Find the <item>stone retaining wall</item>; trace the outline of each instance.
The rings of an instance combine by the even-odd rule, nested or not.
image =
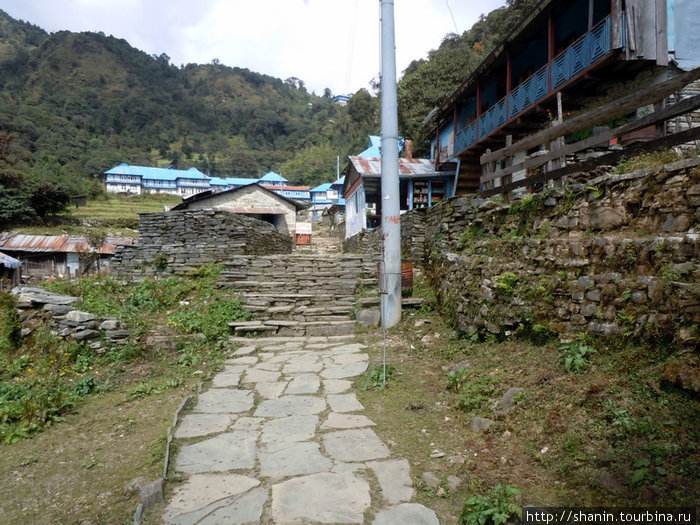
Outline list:
[[[290,236],[279,232],[271,224],[245,216],[216,210],[190,210],[140,214],[138,245],[118,247],[112,262],[111,273],[116,276],[138,279],[156,275],[185,274],[204,264],[225,261],[236,255],[263,255],[292,253],[293,241]]]
[[[433,284],[442,307],[462,331],[505,335],[521,330],[558,334],[562,339],[572,339],[576,333],[587,332],[609,336],[675,338],[678,343],[691,345],[697,342],[700,317],[699,223],[700,215],[700,159],[693,159],[625,175],[602,174],[583,183],[570,182],[567,190],[551,189],[505,204],[499,199],[485,199],[472,195],[443,200],[438,206],[402,215],[402,253],[412,255],[416,263],[424,267]],[[346,249],[362,251],[378,250],[381,234],[376,230],[346,243]]]

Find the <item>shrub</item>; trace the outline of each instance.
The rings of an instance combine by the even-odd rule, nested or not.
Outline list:
[[[564,366],[567,372],[582,372],[586,370],[590,367],[590,363],[589,358],[590,354],[595,353],[595,349],[588,345],[578,342],[561,345],[559,348],[564,351]]]
[[[494,277],[494,282],[495,288],[507,294],[512,294],[515,286],[519,279],[515,273],[511,272],[505,272],[501,274]]]
[[[460,525],[503,525],[511,516],[516,515],[520,512],[520,507],[512,501],[514,497],[520,492],[517,488],[507,485],[499,484],[494,487],[491,495],[481,496],[472,496],[466,500],[461,514],[459,520]]]

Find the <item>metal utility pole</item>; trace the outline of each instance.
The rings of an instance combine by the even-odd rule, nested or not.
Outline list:
[[[399,192],[398,133],[394,20],[394,0],[381,0],[381,6],[381,129],[381,206],[383,241],[383,269],[382,324],[386,328],[396,325],[401,320],[401,242]]]

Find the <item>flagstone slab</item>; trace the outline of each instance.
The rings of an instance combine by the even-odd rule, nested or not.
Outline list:
[[[257,383],[258,382],[273,382],[278,380],[281,375],[279,371],[273,371],[263,370],[256,368],[248,369],[243,377],[242,381],[246,383],[251,382]]]
[[[352,382],[348,380],[340,379],[325,379],[323,381],[324,389],[326,394],[337,394],[345,392],[351,388]]]
[[[399,460],[377,461],[369,462],[368,465],[374,472],[378,480],[382,490],[382,494],[388,503],[393,504],[410,501],[414,494],[410,472],[410,467],[408,461],[404,459]]]
[[[355,353],[362,351],[367,346],[361,343],[350,343],[334,347],[332,350],[332,354]]]
[[[254,467],[256,455],[256,441],[260,432],[252,431],[234,430],[194,444],[182,446],[176,458],[175,466],[178,471],[189,473],[221,472],[236,469],[249,469]]]
[[[263,398],[268,399],[277,399],[283,392],[287,386],[287,381],[277,381],[275,382],[259,382],[255,384],[255,389]]]
[[[387,457],[391,454],[386,446],[371,429],[366,428],[358,429],[343,430],[329,433],[324,435],[324,445],[327,452],[335,459],[348,462],[363,461]]]
[[[260,403],[255,411],[254,415],[258,417],[283,417],[297,415],[309,415],[318,414],[326,408],[326,403],[324,399],[310,396],[294,395],[284,396],[277,399],[267,400]]]
[[[321,426],[322,429],[346,429],[366,427],[375,425],[376,424],[365,415],[339,413],[331,412]]]
[[[224,364],[231,365],[255,365],[258,361],[258,357],[256,356],[245,355],[240,357],[227,359]],[[253,346],[245,348],[251,348],[253,352],[256,347]]]
[[[323,363],[319,356],[311,353],[305,353],[294,357],[285,364],[282,370],[284,374],[297,373],[317,372],[321,371],[323,367]]]
[[[252,417],[242,416],[237,419],[233,425],[232,429],[241,430],[257,430],[261,429],[263,424],[266,420],[263,418]]]
[[[204,516],[220,507],[230,505],[240,496],[260,484],[259,480],[250,477],[237,474],[195,474],[176,487],[163,515],[165,523],[183,525],[191,523],[196,523]],[[267,499],[267,490],[265,494]]]
[[[255,352],[257,348],[257,347],[253,345],[249,345],[247,346],[243,346],[238,349],[234,352],[234,355],[241,356],[247,356]]]
[[[270,359],[260,363],[256,365],[255,369],[263,370],[268,371],[280,371],[281,367],[282,367],[282,363],[278,362],[274,362]]]
[[[314,415],[306,415],[302,416],[293,416],[280,418],[271,420],[264,424],[261,439],[261,443],[278,443],[310,440],[315,434],[319,418]]]
[[[328,471],[332,465],[331,460],[321,454],[319,443],[305,441],[307,442],[271,443],[261,448],[259,452],[260,468],[261,475],[279,479],[287,477]]]
[[[205,435],[218,433],[227,430],[238,416],[227,414],[191,413],[183,417],[175,430],[174,437],[180,439],[205,436]]]
[[[211,413],[235,413],[249,411],[253,406],[254,400],[253,393],[247,390],[243,390],[223,388],[211,388],[205,392],[199,394],[197,402],[194,408],[194,412]]]
[[[219,525],[223,524],[230,525],[255,524],[259,523],[264,507],[269,495],[268,490],[263,488],[256,488],[238,497],[229,503],[209,513],[192,525]]]
[[[349,394],[340,394],[328,395],[326,399],[329,405],[334,412],[352,412],[362,410],[364,410],[364,406],[358,401],[356,396],[353,392]]]
[[[287,395],[298,394],[312,394],[317,392],[320,388],[320,379],[317,374],[301,374],[303,375],[296,376],[291,380],[285,392]]]
[[[232,387],[238,386],[240,382],[241,372],[228,372],[225,370],[213,376],[212,382],[212,386],[219,388]]]
[[[331,358],[334,364],[338,365],[342,365],[368,361],[370,357],[364,353],[342,353],[344,354],[333,355]]]
[[[271,507],[273,522],[283,524],[300,523],[364,523],[364,511],[371,505],[369,484],[356,476],[327,472],[300,477],[297,477],[272,486],[272,503]]]
[[[403,503],[382,511],[377,514],[371,525],[439,525],[439,521],[434,511],[422,505],[415,503]]]
[[[356,362],[348,364],[332,364],[328,366],[321,371],[321,376],[326,379],[341,379],[358,376],[365,372],[368,367],[368,362]]]

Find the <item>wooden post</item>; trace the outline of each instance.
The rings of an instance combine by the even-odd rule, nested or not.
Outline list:
[[[506,174],[502,179],[502,187],[505,187],[512,182],[512,174]],[[503,194],[504,202],[509,204],[511,201],[511,197],[509,191],[505,191]],[[512,146],[512,142],[513,140],[512,135],[506,135],[506,147]],[[505,160],[506,167],[510,167],[513,162],[513,156],[508,156]]]
[[[557,94],[557,119],[551,123],[553,127],[560,126],[563,122],[563,108],[561,90]],[[566,158],[559,157],[548,162],[546,170],[548,172],[563,167]],[[550,142],[550,151],[554,152],[561,149],[564,144],[564,136],[559,136]],[[552,185],[557,187],[563,185],[563,180],[560,179],[556,181],[552,181]]]
[[[488,177],[494,171],[492,168],[495,164],[495,162],[488,162],[482,166],[482,177]],[[490,189],[494,187],[494,180],[489,180],[483,184],[483,190]],[[490,148],[487,148],[486,153],[491,153]]]

